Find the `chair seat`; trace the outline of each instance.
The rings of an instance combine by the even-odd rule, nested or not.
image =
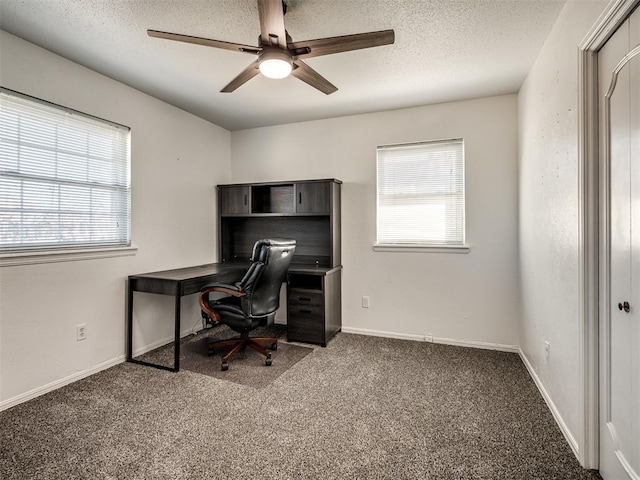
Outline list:
[[[253,320],[245,316],[240,308],[233,305],[229,305],[222,303],[214,302],[210,304],[211,308],[217,311],[220,315],[224,317],[224,323],[237,332],[252,330]]]

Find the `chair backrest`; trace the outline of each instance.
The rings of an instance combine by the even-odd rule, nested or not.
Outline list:
[[[255,243],[252,255],[252,265],[238,285],[247,293],[241,300],[242,309],[245,315],[251,318],[267,316],[274,313],[279,308],[280,290],[284,281],[295,250],[296,244],[295,240],[287,239],[262,239]]]

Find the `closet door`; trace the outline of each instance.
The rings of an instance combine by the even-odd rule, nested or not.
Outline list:
[[[603,220],[601,290],[602,309],[600,313],[600,472],[604,480],[640,479],[640,231],[640,54],[640,14],[637,10],[616,32],[599,53],[600,147],[604,195],[606,199]]]

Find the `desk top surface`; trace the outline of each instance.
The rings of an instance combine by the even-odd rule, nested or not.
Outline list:
[[[247,268],[248,264],[240,263],[213,263],[208,264],[161,271],[132,275],[128,278],[148,278],[172,280],[178,281],[220,274],[229,273],[236,271],[239,272]]]
[[[236,272],[240,273],[247,268],[251,264],[248,262],[221,262],[219,263],[214,263],[168,270],[139,274],[129,276],[130,279],[136,279],[140,278],[182,281],[197,278]],[[292,273],[300,273],[320,275],[325,275],[334,271],[342,268],[341,266],[335,267],[321,267],[313,265],[292,265],[288,271]]]

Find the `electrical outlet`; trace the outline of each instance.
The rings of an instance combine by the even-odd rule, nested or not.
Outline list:
[[[369,308],[370,304],[370,300],[369,296],[363,296],[362,299],[362,307],[365,308]]]
[[[77,341],[85,340],[87,337],[87,325],[85,322],[84,324],[80,324],[76,326],[77,337]]]
[[[544,346],[544,350],[545,358],[548,362],[549,358],[550,350],[550,345],[548,341],[545,341]]]

